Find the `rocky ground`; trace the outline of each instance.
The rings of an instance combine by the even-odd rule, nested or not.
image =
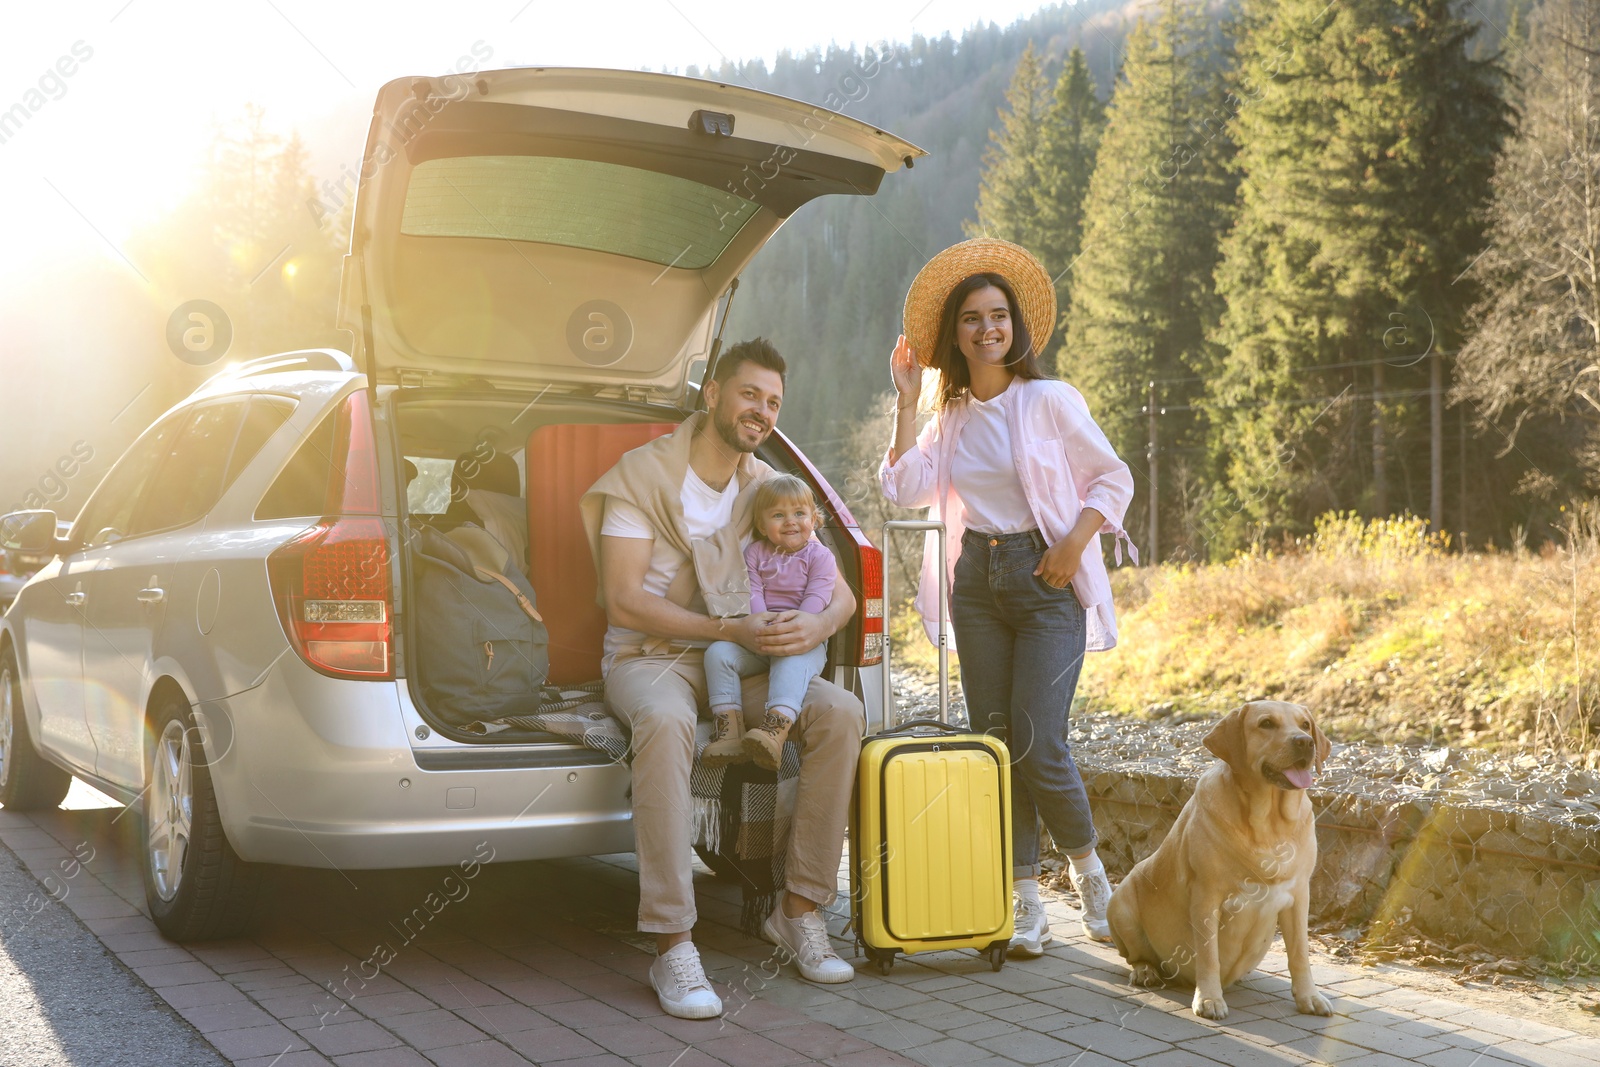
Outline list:
[[[1600,772],[1592,759],[1554,754],[1497,754],[1472,749],[1335,742],[1316,789],[1388,802],[1414,800],[1518,813],[1592,832],[1600,826]],[[1562,972],[1539,960],[1509,959],[1471,945],[1448,946],[1406,929],[1363,931],[1332,927],[1319,931],[1320,946],[1332,956],[1376,964],[1395,963],[1431,968],[1431,975],[1461,984],[1567,996],[1575,993],[1585,1011],[1600,1015],[1597,975]],[[1216,718],[1166,712],[1158,706],[1150,719],[1124,718],[1081,708],[1073,713],[1070,732],[1075,757],[1084,765],[1198,777],[1215,759],[1201,743]],[[937,688],[932,673],[897,669],[898,721],[915,717],[937,718]],[[1061,856],[1052,854],[1046,860],[1046,883],[1069,897],[1073,892]],[[968,718],[958,679],[951,680],[951,721],[964,726]]]

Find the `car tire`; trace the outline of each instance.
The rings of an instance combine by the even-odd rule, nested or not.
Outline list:
[[[146,787],[142,803],[140,843],[146,901],[156,926],[168,938],[178,942],[207,940],[240,935],[253,925],[266,869],[240,860],[225,837],[202,742],[202,731],[186,701],[169,698],[152,714],[145,763]]]
[[[22,701],[20,677],[14,653],[9,649],[0,654],[0,804],[10,811],[30,811],[56,808],[68,793],[72,778],[70,774],[48,762],[39,755],[30,734]]]

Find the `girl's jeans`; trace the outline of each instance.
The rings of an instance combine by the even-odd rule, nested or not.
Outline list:
[[[777,707],[786,708],[793,717],[801,709],[810,680],[819,675],[826,663],[827,641],[808,652],[790,656],[768,656],[751,652],[734,642],[716,641],[705,650],[704,663],[710,709],[737,707],[741,705],[741,678],[768,672],[767,710]]]
[[[991,536],[970,531],[964,535],[951,595],[953,627],[972,729],[1001,737],[1010,748],[1013,798],[1013,877],[1038,877],[1040,818],[1060,848],[1078,854],[1094,846],[1097,840],[1086,792],[1067,743],[1068,719],[1086,646],[1085,612],[1070,585],[1058,590],[1033,573],[1047,545],[1038,531]]]

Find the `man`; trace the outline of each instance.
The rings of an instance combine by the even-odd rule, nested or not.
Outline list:
[[[856,600],[845,583],[837,583],[830,604],[818,615],[795,611],[748,614],[748,586],[741,541],[747,541],[754,489],[773,470],[752,454],[773,432],[782,402],[786,364],[770,343],[758,338],[729,347],[703,388],[707,411],[693,415],[673,433],[626,454],[582,499],[583,520],[599,565],[601,592],[608,618],[603,665],[607,704],[631,730],[634,820],[640,876],[640,930],[656,934],[658,955],[649,975],[666,1013],[687,1019],[720,1016],[722,1004],[705,974],[691,936],[696,914],[692,885],[692,809],[690,782],[697,708],[707,700],[702,658],[705,645],[722,638],[763,654],[791,655],[815,649],[853,616]],[[762,927],[765,937],[793,953],[804,978],[824,984],[849,981],[854,969],[833,952],[819,908],[833,901],[864,717],[857,697],[819,678],[813,679],[791,734],[802,754],[798,798],[786,858],[785,893]],[[760,721],[767,678],[748,679],[743,692],[746,721]]]

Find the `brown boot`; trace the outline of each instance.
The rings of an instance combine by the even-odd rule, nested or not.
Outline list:
[[[713,710],[713,731],[711,741],[701,755],[702,766],[715,767],[744,762],[749,758],[743,746],[744,733],[741,708]]]
[[[760,767],[770,770],[777,770],[781,762],[783,747],[794,720],[774,710],[769,710],[759,726],[745,734],[743,744],[745,754]]]

